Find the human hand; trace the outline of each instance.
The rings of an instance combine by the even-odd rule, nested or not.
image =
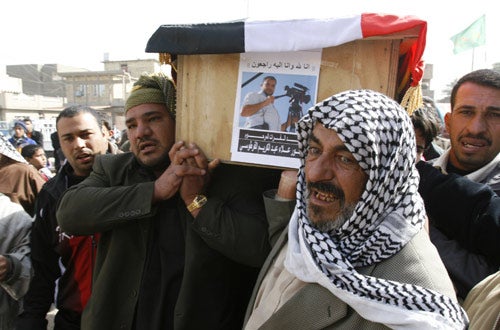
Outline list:
[[[186,148],[184,141],[179,141],[173,145],[169,152],[169,156],[171,163],[167,169],[156,179],[154,187],[153,202],[169,199],[179,190],[184,177],[189,176],[196,177],[203,176],[207,173],[207,169],[196,165],[199,152],[198,148]],[[196,160],[194,161],[188,160],[192,158]]]
[[[296,193],[296,188],[297,176],[298,170],[285,170],[281,173],[281,177],[276,195],[279,198],[287,199],[291,200],[295,199]]]
[[[8,260],[5,256],[1,255],[0,256],[0,282],[5,280],[6,278],[6,276],[9,272],[9,268],[10,264]]]
[[[219,159],[215,159],[209,162],[206,156],[202,150],[195,144],[191,143],[187,148],[198,151],[194,157],[186,159],[186,163],[190,166],[199,168],[205,170],[205,174],[202,176],[194,176],[192,175],[184,176],[183,181],[180,188],[180,194],[186,205],[189,205],[194,199],[198,195],[204,193],[209,182],[211,177],[211,174],[215,168],[219,165],[220,161]]]
[[[268,96],[267,97],[265,101],[264,100],[265,106],[266,106],[270,104],[273,104],[275,99],[275,97],[271,95],[270,95]]]

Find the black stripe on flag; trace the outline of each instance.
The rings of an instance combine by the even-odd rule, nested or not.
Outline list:
[[[146,52],[151,53],[165,53],[186,55],[193,54],[212,54],[235,53],[241,53],[245,52],[244,22],[232,22],[228,23],[216,23],[204,24],[182,25],[161,25],[150,38],[146,47]]]

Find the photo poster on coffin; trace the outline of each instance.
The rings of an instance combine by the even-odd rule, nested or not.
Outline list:
[[[300,164],[299,157],[298,142],[295,130],[295,123],[316,103],[318,88],[318,83],[321,60],[321,50],[308,51],[269,53],[241,53],[240,58],[231,147],[231,161],[241,162],[287,168],[299,168]],[[262,102],[268,97],[261,91],[264,80],[269,76],[274,77],[276,81],[273,103],[260,109],[253,115],[244,117],[240,114],[245,104],[256,104]]]

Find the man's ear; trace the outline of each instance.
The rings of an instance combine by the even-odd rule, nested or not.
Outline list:
[[[448,134],[450,133],[450,129],[449,125],[450,127],[451,117],[452,113],[451,112],[447,112],[444,117],[445,127]]]

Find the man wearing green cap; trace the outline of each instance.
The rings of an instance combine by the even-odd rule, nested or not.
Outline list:
[[[245,309],[258,271],[269,251],[266,219],[262,198],[262,192],[278,184],[279,172],[265,169],[222,164],[215,160],[210,163],[204,153],[193,143],[175,142],[175,87],[173,82],[162,75],[144,75],[137,81],[125,106],[127,131],[131,152],[113,156],[104,155],[97,158],[91,175],[80,184],[68,190],[62,198],[57,214],[62,228],[67,232],[80,235],[101,232],[97,255],[92,295],[82,317],[82,329],[241,329]]]

